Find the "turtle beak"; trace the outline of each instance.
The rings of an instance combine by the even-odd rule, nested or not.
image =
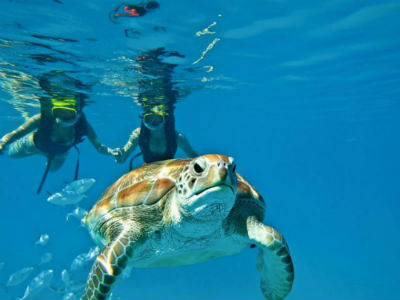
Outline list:
[[[233,206],[236,198],[237,186],[237,177],[235,172],[236,168],[232,158],[228,160],[226,156],[225,156],[213,161],[207,171],[205,171],[205,176],[197,179],[196,186],[201,188],[198,189],[188,197],[186,199],[184,206],[186,211],[202,218],[225,218]]]
[[[220,178],[221,182],[221,185],[225,185],[230,187],[233,193],[236,193],[237,178],[235,173],[236,167],[235,163],[234,163],[232,158],[230,157],[230,161],[231,162],[227,163],[223,161],[218,162],[217,166],[218,168],[218,174]]]

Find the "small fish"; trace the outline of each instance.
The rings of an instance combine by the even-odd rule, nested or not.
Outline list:
[[[66,185],[61,191],[54,194],[48,197],[47,201],[55,205],[65,206],[66,205],[76,204],[86,197],[86,192],[92,187],[96,180],[92,178],[85,178],[78,180],[74,181]]]
[[[50,262],[51,260],[52,262],[53,257],[52,253],[48,252],[44,254],[43,254],[40,261],[40,265],[42,265]]]
[[[35,244],[35,246],[43,246],[47,245],[48,241],[49,241],[50,237],[47,233],[43,234],[42,234],[39,239]]]
[[[70,217],[74,217],[80,220],[85,216],[86,216],[88,212],[84,209],[80,207],[76,207],[73,211],[67,214],[66,219],[68,221]]]
[[[99,252],[99,247],[94,247],[90,249],[89,249],[88,253],[82,253],[77,256],[73,261],[70,268],[73,271],[75,271],[81,268],[96,257],[98,257],[97,256]]]
[[[50,196],[47,200],[47,202],[52,203],[52,204],[62,206],[75,204],[79,203],[82,199],[86,197],[86,195],[84,194],[76,193],[72,192],[68,192],[62,193],[58,192]]]
[[[130,278],[133,267],[128,266],[126,267],[125,268],[121,274],[121,276],[123,279],[127,279]]]
[[[78,300],[78,299],[74,293],[73,292],[69,292],[63,296],[62,300]]]
[[[83,178],[85,179],[80,179],[72,182],[67,185],[62,189],[62,193],[71,193],[82,194],[87,192],[93,185],[96,181],[95,179],[91,178]]]
[[[61,273],[61,279],[64,284],[66,292],[67,291],[69,290],[70,282],[70,277],[68,272],[65,268]]]
[[[98,255],[100,251],[99,247],[95,246],[97,247],[94,247],[90,248],[87,254],[86,255],[86,259],[90,261],[90,260],[94,259]]]
[[[35,276],[26,288],[25,292],[23,297],[18,300],[24,300],[31,299],[41,292],[44,288],[49,286],[53,278],[54,271],[51,269],[40,272],[36,277]]]
[[[85,262],[86,253],[81,253],[83,254],[79,254],[77,257],[76,256],[72,262],[70,269],[73,271],[75,271],[79,269],[84,266],[86,261]]]
[[[16,286],[28,279],[34,270],[36,268],[32,267],[26,267],[22,269],[10,275],[10,276],[7,283],[6,282],[6,287]]]

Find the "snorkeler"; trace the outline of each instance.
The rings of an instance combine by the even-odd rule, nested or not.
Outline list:
[[[199,156],[192,147],[186,137],[175,129],[174,105],[175,105],[178,93],[173,87],[171,76],[172,72],[176,65],[167,63],[161,61],[160,56],[167,57],[175,56],[182,57],[182,55],[176,52],[166,52],[163,47],[147,52],[136,59],[139,71],[143,76],[139,79],[138,84],[140,91],[137,100],[138,104],[143,107],[143,113],[141,117],[141,126],[132,132],[128,141],[116,157],[117,162],[123,163],[135,149],[139,146],[144,160],[147,163],[174,158],[176,152],[178,147],[184,151],[187,156],[192,157]]]
[[[156,1],[151,1],[141,4],[127,4],[123,2],[123,3],[109,13],[109,17],[110,19],[113,23],[117,23],[115,19],[122,17],[141,17],[154,10],[160,7],[159,3]]]
[[[60,72],[56,72],[49,72],[40,78],[39,83],[43,90],[45,90],[49,97],[41,97],[40,102],[41,109],[40,113],[30,118],[26,122],[15,130],[3,136],[0,140],[0,154],[4,151],[5,147],[9,145],[8,155],[12,158],[19,158],[37,154],[41,154],[47,157],[47,162],[46,169],[39,187],[37,193],[40,193],[41,188],[47,175],[48,171],[56,171],[64,164],[69,150],[78,144],[83,141],[83,137],[87,136],[91,143],[99,153],[117,156],[118,151],[110,148],[102,144],[91,125],[87,121],[82,109],[84,105],[84,101],[87,96],[81,92],[77,92],[58,87],[49,80],[51,76],[62,77],[62,83],[66,86],[66,81],[80,84],[80,82]],[[76,167],[75,180],[79,166],[79,160]]]
[[[139,145],[143,159],[147,163],[175,158],[174,157],[178,147],[182,149],[188,157],[196,157],[198,155],[192,147],[186,137],[181,133],[175,130],[175,122],[173,112],[173,110],[165,111],[158,111],[157,107],[143,114],[142,119],[141,126],[132,132],[128,141],[122,149],[122,151],[116,155],[116,161],[122,164]]]

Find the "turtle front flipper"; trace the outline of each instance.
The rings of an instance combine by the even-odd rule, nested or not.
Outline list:
[[[121,234],[104,248],[97,257],[90,271],[84,294],[82,295],[81,300],[101,300],[106,299],[111,289],[111,286],[117,277],[127,265],[128,260],[132,255],[133,250],[132,245],[135,235],[128,231],[122,231]]]
[[[257,268],[261,275],[261,289],[265,299],[272,300],[284,299],[291,290],[294,278],[294,270],[292,261],[287,244],[281,234],[273,228],[263,224],[254,217],[249,217],[247,220],[247,229],[250,240],[260,247],[260,250],[257,261]]]

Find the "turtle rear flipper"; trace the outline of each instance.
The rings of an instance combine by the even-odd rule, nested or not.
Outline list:
[[[249,217],[247,220],[248,237],[257,244],[256,245],[260,247],[260,251],[257,260],[257,269],[260,273],[261,277],[261,289],[265,299],[272,300],[284,299],[291,290],[294,278],[294,272],[293,265],[287,244],[280,233],[273,228],[263,224],[253,217]]]
[[[95,261],[89,274],[84,294],[80,299],[83,300],[101,300],[106,299],[116,278],[123,270],[126,267],[128,260],[132,255],[133,249],[132,244],[136,235],[129,230],[122,230],[120,234],[100,252]],[[124,227],[129,229],[129,226]]]

